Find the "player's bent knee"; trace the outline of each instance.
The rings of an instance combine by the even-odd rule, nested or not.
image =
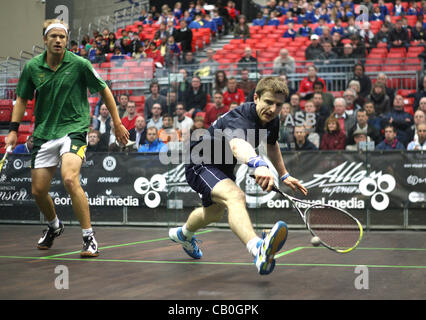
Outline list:
[[[67,190],[70,191],[71,191],[79,187],[80,187],[80,183],[79,183],[78,179],[77,179],[73,177],[64,177],[63,180],[64,185]]]

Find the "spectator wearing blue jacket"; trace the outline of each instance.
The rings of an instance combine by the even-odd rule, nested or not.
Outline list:
[[[294,40],[295,36],[296,38],[297,33],[295,29],[294,30],[294,25],[295,24],[291,23],[287,26],[289,26],[288,30],[286,30],[283,36],[285,38],[292,38]]]
[[[405,150],[405,149],[404,145],[400,142],[398,140],[396,136],[397,136],[396,129],[391,125],[386,125],[384,129],[385,139],[380,143],[376,146],[376,150]]]
[[[404,100],[403,96],[397,94],[394,99],[393,108],[390,112],[386,113],[383,117],[384,122],[383,122],[386,126],[390,124],[395,128],[397,135],[398,139],[403,145],[407,146],[409,141],[409,129],[413,124],[413,119],[412,115],[404,111]]]
[[[33,136],[29,136],[27,139],[26,143],[17,145],[13,151],[12,153],[15,154],[31,154],[34,144],[33,145],[33,140],[34,140]]]
[[[158,129],[155,127],[148,127],[146,133],[146,139],[145,143],[141,145],[138,149],[138,152],[142,153],[157,152],[166,152],[168,149],[167,145],[160,141],[158,137]]]
[[[344,28],[342,26],[342,20],[338,18],[337,20],[336,18],[336,24],[332,27],[331,31],[331,35],[332,35],[337,32],[338,33],[342,36],[344,35]]]
[[[309,23],[307,19],[303,20],[303,24],[302,27],[299,28],[298,32],[299,36],[306,37],[310,37],[310,36],[313,32],[312,28],[310,27],[308,23]]]
[[[257,15],[256,19],[253,20],[252,23],[253,26],[262,26],[262,28],[265,24],[265,20],[266,20],[263,16],[261,12],[258,12]]]

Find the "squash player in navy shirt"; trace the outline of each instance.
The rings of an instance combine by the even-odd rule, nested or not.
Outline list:
[[[228,220],[231,229],[243,243],[254,257],[254,262],[259,274],[268,274],[273,271],[275,264],[274,256],[282,247],[286,241],[288,230],[284,222],[278,221],[267,235],[264,234],[262,239],[256,235],[246,208],[246,199],[244,193],[235,182],[234,168],[238,162],[247,164],[249,168],[253,168],[256,181],[265,191],[271,191],[274,183],[274,176],[267,164],[255,151],[262,139],[262,136],[266,138],[268,157],[284,183],[295,191],[298,190],[306,196],[307,190],[298,180],[291,176],[286,169],[277,140],[279,129],[279,116],[283,104],[288,94],[288,89],[284,81],[277,77],[265,77],[258,82],[254,96],[254,102],[245,103],[225,114],[211,125],[209,129],[196,141],[191,142],[191,156],[185,167],[186,178],[189,185],[202,197],[202,207],[196,208],[190,215],[186,223],[181,227],[169,229],[169,237],[174,241],[181,244],[188,255],[195,259],[200,259],[202,254],[194,235],[196,231],[207,226],[211,223],[220,221],[225,211],[228,210]]]

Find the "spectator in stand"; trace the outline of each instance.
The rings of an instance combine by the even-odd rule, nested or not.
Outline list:
[[[100,106],[99,111],[99,115],[98,117],[94,119],[94,123],[93,128],[98,131],[102,134],[103,134],[110,131],[110,123],[111,117],[108,109],[104,103]]]
[[[194,29],[197,30],[204,27],[204,23],[202,19],[203,17],[201,13],[195,15],[195,18],[188,26],[189,29],[194,30]]]
[[[197,75],[192,77],[191,85],[185,93],[183,102],[188,110],[188,112],[193,119],[197,113],[203,111],[207,103],[207,96],[206,92],[202,90],[201,83],[201,79]]]
[[[233,101],[237,102],[238,104],[239,105],[245,102],[245,96],[243,91],[242,90],[237,88],[237,80],[233,77],[232,77],[228,79],[228,81],[227,90],[224,92],[223,97],[223,102],[225,106],[229,108],[230,103]]]
[[[250,32],[246,17],[244,15],[240,15],[238,18],[238,23],[235,24],[234,29],[234,38],[237,39],[244,39],[244,41],[250,37]]]
[[[353,53],[356,59],[365,59],[366,55],[366,46],[363,38],[361,42],[361,40],[360,35],[355,34],[350,37],[351,43],[353,47]]]
[[[407,50],[410,45],[410,41],[408,31],[402,27],[402,20],[398,19],[395,24],[395,28],[390,31],[389,33],[389,37],[388,50],[390,50],[390,48],[406,48]]]
[[[421,110],[426,113],[426,97],[424,97],[422,98],[421,99],[419,104],[419,108],[415,111]]]
[[[146,123],[145,118],[141,115],[137,115],[136,117],[135,124],[134,128],[129,131],[129,141],[133,141],[135,142],[134,149],[137,149],[136,150],[145,142],[146,138]]]
[[[299,90],[299,94],[302,99],[309,99],[311,98],[314,91],[313,84],[317,81],[319,81],[323,83],[324,87],[323,91],[326,92],[326,85],[324,80],[317,75],[317,68],[313,65],[311,65],[307,67],[307,77],[304,78],[300,83]]]
[[[34,146],[34,138],[31,134],[30,136],[28,136],[26,141],[24,144],[20,144],[15,147],[12,153],[15,154],[31,154]]]
[[[411,151],[418,150],[426,150],[426,123],[420,123],[422,124],[418,124],[416,128],[417,128],[418,140],[414,140],[409,143],[407,147],[407,150]]]
[[[359,81],[361,88],[359,95],[364,98],[366,98],[371,92],[372,85],[371,83],[371,79],[365,74],[365,70],[363,64],[359,63],[354,66],[354,78],[351,80],[355,80]]]
[[[390,124],[389,124],[384,127],[384,133],[385,137],[383,141],[376,146],[376,150],[405,150],[405,148],[403,144],[397,139],[397,133],[395,127]]]
[[[350,88],[347,88],[344,92],[343,97],[346,103],[346,111],[350,114],[356,114],[357,110],[361,109],[363,107],[355,102],[359,99],[357,99],[357,92],[354,90]]]
[[[304,125],[295,125],[294,130],[294,150],[298,151],[311,150],[318,150],[318,148],[311,142],[307,139],[306,140],[307,134],[307,133],[306,129]]]
[[[425,30],[421,21],[417,21],[414,28],[412,29],[411,34],[411,41],[419,41],[421,45],[425,46],[424,45],[426,40],[426,34]]]
[[[152,117],[152,108],[155,103],[159,103],[161,106],[162,110],[167,110],[167,97],[160,94],[160,87],[157,81],[153,80],[155,81],[151,82],[149,90],[151,94],[147,97],[145,101],[144,110],[145,118],[148,119]]]
[[[413,123],[413,119],[412,115],[404,111],[404,99],[402,95],[397,94],[394,99],[393,106],[392,110],[388,113],[383,116],[383,124],[386,125],[388,124],[393,126],[397,133],[398,140],[405,146],[407,146],[409,141],[409,129]]]
[[[253,26],[262,26],[262,28],[265,24],[265,20],[267,19],[264,18],[262,13],[261,12],[257,12],[256,19],[253,20],[252,23]]]
[[[226,9],[228,12],[231,24],[235,24],[239,15],[239,11],[235,8],[235,3],[232,1],[228,1],[226,8]]]
[[[318,26],[314,29],[314,34],[318,35],[320,38],[323,34],[323,30],[326,26],[325,21],[323,18],[320,18],[318,22]]]
[[[318,133],[317,132],[317,127],[319,122],[318,119],[318,115],[320,115],[316,112],[316,108],[312,100],[308,100],[305,104],[304,111],[304,124],[307,134],[307,140],[308,140],[314,144],[318,149],[319,147],[320,141],[320,137]]]
[[[331,42],[326,42],[322,43],[323,51],[318,57],[318,61],[316,61],[316,64],[321,72],[334,72],[336,68],[330,67],[329,66],[329,65],[333,65],[337,63],[338,56],[337,55],[332,49],[333,49]]]
[[[176,89],[177,93],[177,100],[179,101],[183,101],[184,99],[185,92],[190,88],[191,84],[189,80],[188,74],[186,70],[184,68],[180,68],[182,69],[179,69],[179,76],[181,77],[181,81],[178,82],[177,85]]]
[[[320,44],[322,45],[327,42],[327,43],[331,43],[332,39],[332,36],[330,32],[330,28],[326,25],[324,25],[322,29],[322,35],[320,37]]]
[[[289,25],[290,23],[294,25],[295,24],[297,23],[297,19],[295,19],[294,20],[293,15],[291,11],[288,11],[286,14],[286,19],[285,17],[284,23],[285,25]]]
[[[401,3],[401,0],[396,0],[392,10],[393,16],[403,16],[405,12],[403,7]]]
[[[160,41],[161,38],[167,38],[168,35],[166,30],[167,28],[167,26],[165,22],[163,22],[159,24],[159,28],[154,34],[153,40],[157,42]]]
[[[361,107],[363,106],[366,100],[367,99],[362,97],[358,94],[361,90],[360,82],[357,80],[351,80],[349,83],[348,88],[352,89],[355,91],[356,95],[356,99],[354,102],[355,105],[359,105]]]
[[[377,47],[379,43],[389,43],[390,36],[388,27],[386,24],[382,24],[379,31],[376,33],[373,39],[372,44],[375,47]]]
[[[356,17],[352,16],[348,18],[348,24],[346,28],[345,29],[344,36],[345,38],[349,38],[353,35],[359,35],[360,29],[358,25],[356,23],[355,18]]]
[[[342,42],[340,33],[336,32],[332,35],[332,43],[331,41],[332,47],[332,51],[336,53],[336,54],[339,58],[343,56],[343,44]]]
[[[346,141],[347,146],[355,143],[354,139],[354,135],[356,131],[360,131],[364,133],[377,145],[382,139],[380,132],[374,126],[370,126],[368,123],[369,117],[368,119],[367,111],[364,109],[360,109],[357,113],[356,118],[356,122],[353,127],[349,129]]]
[[[176,111],[175,113],[176,115],[173,120],[173,127],[177,129],[180,133],[180,134],[183,138],[185,132],[189,132],[189,131],[193,124],[193,119],[185,115],[186,111],[184,104],[180,102],[178,102],[176,106]]]
[[[335,118],[338,120],[340,129],[344,132],[346,137],[348,134],[348,130],[353,127],[355,123],[355,119],[353,115],[346,110],[346,103],[345,99],[341,98],[336,98],[334,102],[334,111],[333,113]]]
[[[117,144],[116,141],[115,130],[113,121],[111,118],[110,123],[110,130],[101,135],[100,140],[101,149],[109,151],[116,152],[120,151],[120,149]]]
[[[219,91],[223,93],[227,90],[228,80],[226,73],[222,70],[220,70],[215,73],[214,82],[214,88],[213,88],[215,92]]]
[[[379,6],[375,6],[373,10],[371,15],[370,16],[370,21],[380,21],[384,22],[385,18],[385,16],[381,11]],[[370,10],[369,12],[371,12]]]
[[[360,130],[356,130],[353,134],[353,136],[354,144],[347,144],[345,148],[346,151],[359,151],[360,147],[359,146],[361,142],[365,142],[369,141],[369,137],[362,131]]]
[[[247,69],[251,72],[256,72],[257,70],[257,58],[253,57],[252,54],[252,49],[248,46],[244,48],[244,56],[239,60],[238,64],[238,68],[241,69]]]
[[[129,101],[127,105],[127,115],[122,118],[122,123],[126,128],[128,131],[134,128],[135,124],[136,116],[136,105],[134,101]]]
[[[302,111],[300,104],[300,97],[298,93],[294,93],[294,94],[290,96],[290,102],[291,114],[295,114]]]
[[[298,36],[305,37],[310,37],[313,32],[312,28],[309,26],[309,22],[308,19],[303,19],[302,25],[297,32]]]
[[[386,5],[385,4],[385,0],[378,0],[378,8],[379,6],[381,13],[384,15],[382,16],[386,16],[390,14],[388,9]]]
[[[158,136],[159,140],[166,144],[170,142],[177,142],[181,141],[181,136],[178,130],[173,127],[173,118],[170,114],[166,113],[164,113],[162,117],[163,119],[163,124],[162,128],[158,131]]]
[[[291,112],[290,103],[284,103],[279,117],[280,119],[280,126],[278,142],[281,150],[291,150],[291,145],[294,144],[294,136],[293,132],[294,130],[294,121],[293,116],[294,116]]]
[[[125,93],[121,93],[119,99],[119,103],[117,107],[120,119],[124,117],[127,110],[127,105],[129,101],[129,95]]]
[[[163,112],[161,105],[158,103],[154,103],[151,110],[152,112],[152,116],[148,121],[147,126],[148,128],[153,126],[157,128],[159,130],[162,128],[163,124],[162,115],[162,110]]]
[[[324,50],[320,44],[319,40],[319,36],[317,34],[313,34],[310,38],[311,39],[311,43],[305,50],[305,56],[306,60],[316,60],[319,56],[319,55],[323,53]]]
[[[414,112],[420,107],[420,103],[425,96],[426,98],[426,75],[424,75],[422,79],[422,81],[419,86],[418,93],[417,91],[414,95],[414,99],[413,108]]]
[[[200,61],[200,64],[202,68],[209,67],[209,75],[214,75],[217,71],[219,67],[219,63],[213,59],[215,52],[212,48],[208,48],[206,51],[206,53],[207,59],[204,59]]]
[[[280,74],[283,72],[287,74],[296,72],[295,71],[295,65],[296,67],[295,59],[291,56],[289,54],[288,50],[284,48],[282,48],[278,57],[275,58],[273,62],[273,72],[276,74]]]
[[[99,131],[93,129],[88,132],[87,140],[88,142],[86,152],[102,152],[107,151],[102,143],[100,143],[100,141],[101,135]]]
[[[321,138],[320,150],[345,150],[345,141],[346,137],[345,132],[341,130],[339,122],[332,114],[325,122],[324,133]]]
[[[314,93],[312,101],[314,103],[317,123],[316,126],[317,132],[321,134],[323,133],[324,124],[326,119],[329,117],[332,112],[333,106],[330,108],[324,105],[323,98],[323,94],[326,94],[323,92],[318,92],[318,91]]]
[[[187,27],[187,22],[183,19],[181,20],[180,21],[180,28],[175,30],[175,34],[173,34],[174,37],[177,44],[181,46],[183,52],[191,51],[192,53],[192,44],[193,34],[191,30]]]
[[[391,103],[394,99],[395,93],[395,89],[393,89],[387,86],[387,84],[388,78],[386,74],[382,72],[380,72],[377,77],[376,82],[377,83],[382,83],[385,88],[386,95],[389,97]]]
[[[246,69],[242,69],[241,72],[241,80],[237,82],[237,88],[242,90],[246,99],[246,102],[248,102],[247,99],[252,91],[254,90],[256,86],[256,82],[253,81],[249,79],[249,71]]]
[[[331,34],[332,36],[336,33],[340,34],[340,36],[343,36],[344,34],[344,28],[342,26],[342,20],[338,18],[337,18],[334,26],[333,26],[331,30]]]
[[[294,28],[294,26],[293,22],[289,22],[291,23],[288,23],[288,28],[284,33],[283,38],[291,38],[293,39],[293,41],[297,34],[297,32]]]
[[[279,77],[285,82],[288,88],[289,92],[289,94],[285,101],[286,102],[290,102],[290,99],[293,94],[297,93],[297,89],[296,91],[289,82],[288,78],[286,73],[282,72],[281,72]],[[253,94],[250,95],[249,99],[246,98],[246,101],[253,101],[252,95],[254,95],[254,89],[252,92]]]
[[[138,148],[138,152],[141,153],[161,152],[165,152],[168,150],[167,145],[162,142],[158,137],[158,129],[155,127],[148,127],[146,135],[146,139],[145,143]]]
[[[410,127],[409,132],[409,141],[418,141],[418,135],[417,128],[419,124],[421,124],[426,123],[426,113],[421,110],[417,110],[414,114],[413,119],[414,117],[414,124]]]
[[[156,43],[153,41],[152,41],[147,44],[149,48],[145,49],[145,57],[151,59],[152,59],[155,64],[155,65],[164,66],[164,58],[161,54],[160,50],[158,50]]]
[[[196,141],[198,140],[200,136],[204,134],[206,129],[205,130],[204,123],[204,117],[200,115],[199,116],[195,116],[193,125],[191,126],[190,133],[190,138],[192,141]],[[185,135],[184,138],[185,140]]]
[[[371,92],[371,94],[366,98],[369,100],[373,102],[375,107],[376,114],[382,116],[387,113],[391,111],[391,101],[389,97],[386,93],[386,90],[382,82],[376,82],[373,86]]]
[[[205,113],[205,120],[204,118],[205,128],[206,128],[210,127],[213,122],[215,121],[222,115],[229,111],[229,106],[224,105],[223,100],[223,94],[219,91],[215,93],[213,98],[214,104],[209,104],[206,106]]]
[[[166,97],[167,103],[167,107],[166,105],[165,111],[170,114],[174,114],[176,108],[177,102],[177,94],[176,90],[172,87],[170,87]]]
[[[368,118],[368,125],[370,126],[374,126],[377,130],[379,133],[381,130],[382,122],[382,118],[376,115],[375,110],[374,103],[371,101],[367,100],[364,105],[364,109],[366,110]]]
[[[269,18],[266,22],[266,25],[271,26],[276,26],[280,25],[280,20],[278,19],[279,13],[276,11],[274,10],[270,12]]]
[[[187,72],[189,77],[191,77],[193,76],[195,71],[198,69],[199,65],[197,61],[196,61],[192,52],[190,51],[186,51],[188,52],[184,53],[184,58],[181,64],[180,65],[181,68],[185,68]]]

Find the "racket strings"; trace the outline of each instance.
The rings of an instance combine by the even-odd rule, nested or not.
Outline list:
[[[358,242],[360,235],[360,230],[358,224],[355,219],[335,208],[323,207],[313,207],[308,214],[308,220],[309,226],[313,233],[320,238],[322,242],[333,248],[342,248],[346,249],[351,248]]]

